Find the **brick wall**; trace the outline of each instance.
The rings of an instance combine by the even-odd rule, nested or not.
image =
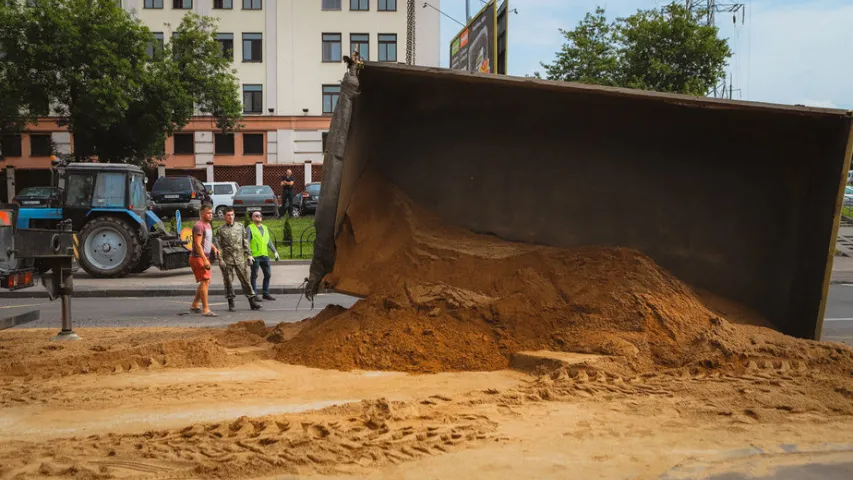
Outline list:
[[[192,176],[203,182],[207,182],[207,174],[205,169],[166,169],[165,173],[167,177],[168,176]]]
[[[256,169],[255,165],[243,165],[239,166],[214,166],[214,179],[218,182],[236,182],[239,186],[255,185],[256,181]]]
[[[284,165],[265,165],[263,171],[263,178],[264,184],[272,187],[276,194],[280,194],[281,190],[281,180],[288,168],[292,170],[294,179],[295,180],[294,191],[296,193],[303,191],[304,179],[304,165],[298,165],[286,166]]]

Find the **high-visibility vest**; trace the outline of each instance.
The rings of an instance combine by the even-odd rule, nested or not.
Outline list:
[[[252,234],[250,245],[251,252],[253,257],[268,257],[269,231],[269,227],[264,227],[263,234],[253,222],[249,227]]]

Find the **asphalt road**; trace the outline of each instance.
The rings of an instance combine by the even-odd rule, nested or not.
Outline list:
[[[843,343],[853,346],[853,285],[839,284],[837,285],[831,285],[824,317],[823,334],[821,340],[834,341]]]
[[[236,298],[238,312],[229,313],[224,298],[215,296],[211,307],[220,317],[208,318],[187,312],[192,297],[122,298],[72,298],[73,325],[80,327],[159,326],[194,327],[223,327],[240,320],[263,319],[270,325],[282,322],[295,322],[315,315],[327,305],[336,304],[345,307],[351,306],[358,299],[338,294],[323,294],[316,298],[314,308],[298,294],[277,295],[277,301],[264,303],[264,311],[251,312],[244,297]],[[826,309],[822,340],[837,341],[853,346],[853,285],[832,285]],[[39,308],[41,312],[41,319],[15,328],[60,327],[60,306],[58,301],[51,302],[46,299],[3,299],[0,309],[0,317]]]
[[[75,327],[123,327],[132,326],[153,327],[157,326],[184,327],[224,327],[237,321],[263,319],[269,326],[282,322],[295,322],[315,315],[328,305],[335,304],[345,307],[351,306],[358,299],[338,294],[324,294],[316,296],[313,311],[309,302],[298,294],[276,296],[276,301],[265,301],[263,310],[256,312],[250,310],[245,297],[237,297],[235,301],[238,311],[233,313],[227,312],[227,303],[223,297],[212,298],[211,309],[220,316],[214,318],[188,313],[192,297],[120,298],[72,298],[73,323]],[[9,299],[1,302],[0,317],[21,313],[29,310],[40,309],[40,319],[15,328],[61,328],[59,301],[50,302],[46,299]]]

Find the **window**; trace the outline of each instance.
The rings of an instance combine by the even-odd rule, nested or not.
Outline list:
[[[92,207],[126,207],[125,201],[126,177],[124,173],[116,172],[102,172],[97,175],[92,203]]]
[[[264,152],[264,134],[243,134],[243,153],[246,155],[262,155]]]
[[[323,114],[329,114],[334,112],[338,102],[341,93],[341,89],[340,85],[323,85]]]
[[[194,154],[194,134],[190,133],[176,133],[173,138],[174,144],[173,146],[174,154],[178,155],[185,154]]]
[[[322,10],[341,10],[341,0],[322,0]]]
[[[262,101],[263,95],[263,89],[262,85],[243,85],[243,97],[244,113],[263,113],[263,105]]]
[[[337,33],[324,33],[322,36],[322,62],[341,62],[341,34]]]
[[[351,52],[352,55],[357,50],[363,60],[369,60],[369,34],[350,34]]]
[[[243,33],[243,62],[262,62],[262,34],[258,33]]]
[[[328,132],[322,132],[322,149],[325,154],[326,151],[326,146],[327,142]]]
[[[142,174],[130,174],[130,206],[136,211],[145,210],[147,205],[144,178]]]
[[[243,0],[243,10],[261,10],[262,8],[262,0]]]
[[[234,155],[235,150],[234,139],[234,134],[218,133],[214,135],[215,150],[215,154],[220,155]]]
[[[162,9],[163,7],[163,0],[144,0],[144,9]]]
[[[213,8],[216,9],[232,9],[233,7],[232,0],[214,0],[213,3]]]
[[[94,182],[94,176],[91,174],[77,173],[79,174],[69,174],[66,180],[66,206],[73,207],[89,207],[93,196]]]
[[[397,34],[378,34],[378,61],[383,62],[397,62]]]
[[[396,0],[378,0],[378,11],[396,11],[397,9]]]
[[[233,61],[233,57],[234,41],[232,33],[217,33],[216,38],[219,43],[222,56],[230,61]]]
[[[4,157],[22,157],[22,142],[21,135],[5,135],[0,138],[0,153]]]
[[[213,190],[212,194],[217,195],[232,195],[234,192],[233,186],[230,184],[217,184],[213,186]]]
[[[193,1],[191,0],[173,0],[173,9],[192,9],[193,5]]]
[[[164,34],[161,32],[153,32],[154,40],[147,45],[146,49],[146,53],[150,59],[154,59],[163,51],[164,41]]]
[[[51,134],[30,134],[30,155],[34,157],[46,157],[52,155]]]
[[[369,0],[350,0],[350,10],[361,11],[365,11],[369,10]]]

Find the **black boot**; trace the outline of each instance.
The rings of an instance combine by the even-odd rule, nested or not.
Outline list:
[[[258,310],[263,309],[261,305],[254,296],[249,296],[248,299],[250,306],[251,310]]]
[[[235,312],[236,310],[233,298],[229,298],[227,299],[228,303],[228,311],[231,312]]]

